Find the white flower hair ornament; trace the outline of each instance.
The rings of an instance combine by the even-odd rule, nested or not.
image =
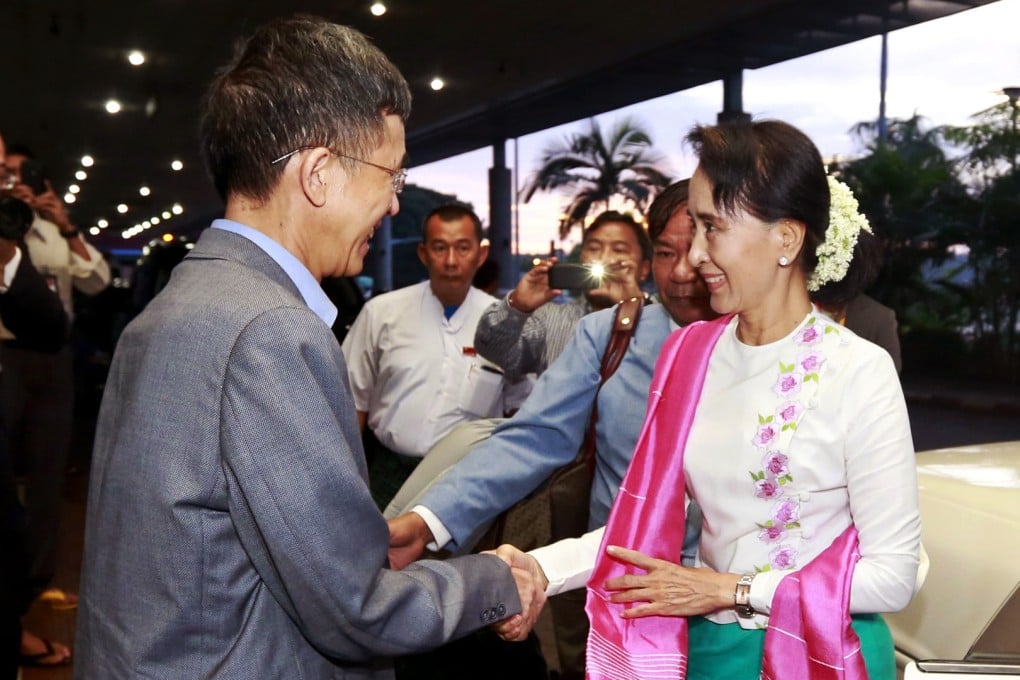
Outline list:
[[[867,218],[859,210],[859,204],[852,191],[846,184],[827,174],[830,197],[829,223],[825,233],[825,240],[816,249],[818,262],[808,281],[808,291],[816,291],[826,283],[840,281],[846,276],[861,229],[873,233]]]

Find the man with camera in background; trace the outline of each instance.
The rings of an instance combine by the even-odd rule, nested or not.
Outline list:
[[[643,227],[630,216],[614,211],[606,211],[599,215],[583,232],[580,259],[582,266],[601,265],[603,274],[592,278],[584,293],[567,304],[546,304],[564,292],[550,277],[550,270],[557,266],[557,258],[552,257],[536,265],[503,300],[493,303],[482,316],[475,335],[475,346],[481,356],[499,365],[510,380],[517,380],[529,373],[540,375],[558,356],[572,336],[577,322],[592,311],[609,308],[621,300],[643,295],[639,285],[650,273],[651,243]]]
[[[16,468],[24,474],[29,527],[30,578],[34,595],[44,594],[57,606],[74,607],[77,597],[59,590],[46,591],[55,573],[66,462],[71,444],[74,394],[72,352],[66,344],[56,353],[39,352],[7,327],[0,325],[0,357],[4,370],[3,388],[0,397]],[[23,240],[28,258],[60,299],[69,319],[73,319],[73,289],[92,296],[105,289],[110,280],[110,269],[102,255],[85,241],[30,150],[16,144],[6,149],[5,181],[0,193],[24,201],[33,210],[33,220]]]
[[[8,438],[0,417],[0,541],[3,557],[0,561],[0,642],[0,679],[16,678],[21,664],[45,666],[66,664],[70,658],[70,650],[64,645],[52,642],[21,629],[20,621],[33,596],[28,580],[27,525],[24,509],[18,499]],[[35,269],[20,245],[33,220],[32,209],[20,200],[7,196],[0,196],[0,316],[7,328],[15,332],[24,345],[40,352],[55,352],[65,345],[67,334],[67,316],[59,299]],[[4,142],[0,135],[0,187],[8,183]],[[0,383],[6,379],[6,366],[0,366]]]

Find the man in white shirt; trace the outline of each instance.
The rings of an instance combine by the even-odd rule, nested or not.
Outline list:
[[[418,255],[430,274],[428,281],[372,298],[362,310],[342,345],[360,425],[365,433],[372,494],[382,510],[432,445],[460,422],[502,415],[510,405],[502,370],[476,355],[473,340],[478,320],[495,298],[471,286],[473,276],[488,254],[488,246],[482,243],[481,221],[469,208],[454,204],[437,207],[426,217]]]
[[[0,356],[4,369],[3,389],[0,397],[16,466],[25,476],[25,498],[30,529],[31,583],[36,595],[48,587],[54,575],[59,538],[63,482],[72,433],[74,387],[71,349],[66,345],[55,353],[41,352],[21,341],[0,324]],[[48,180],[43,181],[43,192],[23,181],[22,166],[33,159],[32,152],[23,146],[11,145],[6,148],[5,169],[10,181],[9,195],[25,202],[33,209],[34,219],[24,238],[27,254],[34,266],[60,298],[69,319],[73,319],[73,289],[90,296],[98,294],[110,283],[110,269],[102,255],[82,237]],[[65,598],[63,592],[53,591],[58,598]],[[70,595],[67,604],[73,604],[76,598]]]

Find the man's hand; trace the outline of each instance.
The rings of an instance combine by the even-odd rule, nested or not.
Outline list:
[[[422,553],[428,543],[435,539],[424,520],[421,516],[413,512],[408,512],[388,521],[390,541],[388,554],[391,568],[399,570],[416,560]]]
[[[57,225],[61,231],[68,232],[74,229],[66,210],[63,200],[56,195],[50,182],[46,179],[46,192],[33,197],[30,202],[33,208],[45,219]]]
[[[625,299],[644,296],[637,278],[638,267],[636,263],[627,259],[620,259],[604,263],[604,273],[599,287],[589,291],[587,295],[595,308],[608,308]]]
[[[523,276],[510,296],[511,306],[518,311],[529,313],[561,294],[562,290],[550,288],[548,271],[557,262],[557,258],[550,257],[532,268],[528,273]]]
[[[517,584],[518,592],[523,611],[491,626],[505,641],[520,641],[526,639],[529,633],[534,626],[546,600],[545,591],[548,585],[548,581],[541,567],[533,557],[508,544],[503,544],[494,551],[488,551],[488,554],[495,554],[508,564]]]

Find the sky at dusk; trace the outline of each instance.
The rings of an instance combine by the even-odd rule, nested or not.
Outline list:
[[[932,125],[966,125],[970,115],[1005,100],[1001,88],[1020,85],[1020,0],[1000,0],[992,4],[890,33],[886,110],[888,118],[907,118],[917,112]],[[756,118],[779,118],[800,127],[816,142],[824,158],[860,155],[862,151],[848,131],[858,122],[878,119],[881,38],[875,37],[757,70],[744,71],[743,106]],[[721,82],[716,82],[598,115],[604,133],[619,118],[628,114],[649,128],[657,151],[665,157],[667,170],[677,178],[691,175],[696,162],[681,142],[692,124],[714,123],[723,99]],[[408,182],[455,195],[472,204],[485,222],[488,216],[487,170],[491,166],[492,150],[487,148],[410,169]],[[556,235],[558,219],[567,198],[561,194],[536,194],[529,203],[519,203],[520,252],[545,252]],[[587,130],[587,122],[582,120],[516,139],[521,187],[537,165],[542,149],[571,133]],[[507,163],[513,170],[515,140],[507,143]],[[568,249],[580,236],[575,230],[574,237],[561,245]]]

